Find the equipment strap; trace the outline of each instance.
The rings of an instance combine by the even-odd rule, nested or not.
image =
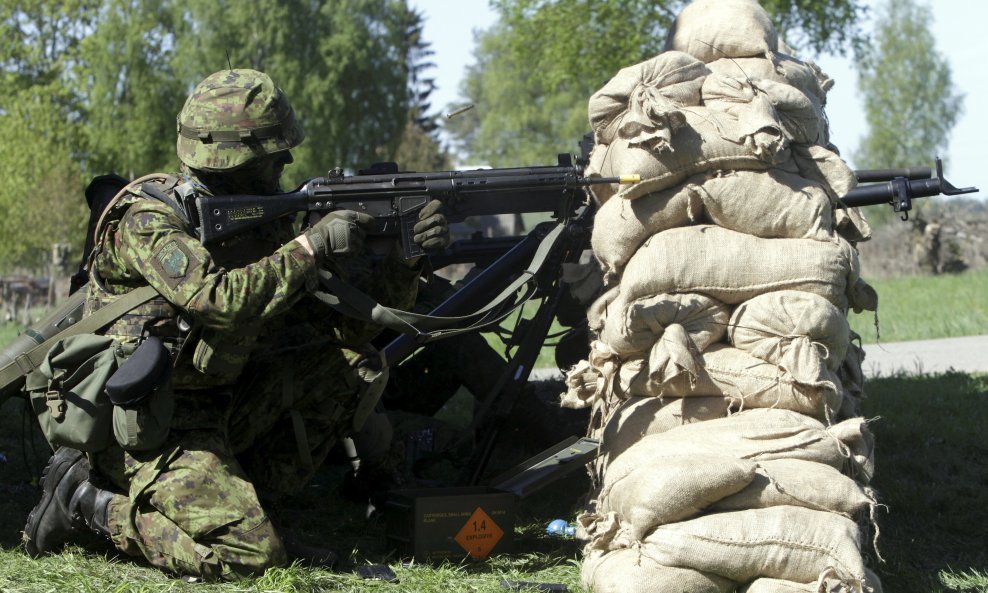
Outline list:
[[[475,330],[499,322],[521,303],[528,300],[536,289],[529,287],[529,293],[504,314],[499,308],[520,290],[530,284],[542,268],[565,229],[565,224],[560,223],[550,231],[541,242],[530,263],[522,273],[487,304],[469,315],[462,316],[444,317],[412,313],[382,305],[365,293],[348,284],[327,271],[319,271],[320,282],[325,290],[314,292],[314,296],[334,309],[347,316],[378,324],[399,332],[415,336],[421,344],[442,337],[450,337]]]
[[[130,311],[157,296],[158,292],[152,286],[146,286],[134,290],[69,326],[45,341],[16,357],[14,361],[0,369],[0,388],[5,387],[38,368],[43,362],[52,346],[58,341],[71,336],[88,333],[94,333],[101,328],[113,322]]]

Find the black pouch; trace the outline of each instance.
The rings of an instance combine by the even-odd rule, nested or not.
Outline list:
[[[105,390],[113,406],[112,422],[114,438],[124,450],[139,451],[155,449],[163,444],[168,435],[174,410],[174,397],[171,387],[171,358],[168,350],[159,338],[149,337],[142,342],[127,358],[105,384]]]

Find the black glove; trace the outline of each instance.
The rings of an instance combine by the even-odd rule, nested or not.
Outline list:
[[[348,210],[331,211],[303,234],[308,238],[317,257],[324,258],[340,255],[362,253],[364,246],[364,239],[368,230],[374,221],[373,217],[367,214]]]
[[[442,202],[438,200],[432,200],[419,212],[419,222],[413,226],[413,241],[424,250],[432,250],[443,249],[449,245],[450,241],[449,227],[445,217],[441,212]]]

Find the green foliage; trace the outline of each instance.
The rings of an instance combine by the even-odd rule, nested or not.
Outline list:
[[[892,168],[931,164],[932,158],[946,150],[951,130],[962,114],[963,94],[954,92],[949,63],[936,49],[930,26],[933,16],[932,9],[913,0],[887,0],[880,7],[876,16],[876,29],[871,47],[862,51],[858,64],[858,87],[864,98],[865,116],[869,129],[853,159],[859,168]]]
[[[462,95],[478,108],[448,123],[447,128],[456,139],[458,148],[475,160],[498,166],[545,162],[558,152],[574,152],[574,145],[588,128],[586,102],[617,70],[644,60],[663,50],[667,28],[685,1],[626,0],[598,2],[591,0],[494,0],[501,21],[479,36],[475,51],[476,65],[470,68],[460,90]],[[810,49],[842,52],[862,38],[854,21],[862,11],[860,0],[832,0],[821,3],[764,2],[793,42]]]
[[[414,151],[425,169],[446,160],[436,139],[427,101],[434,84],[428,77],[428,43],[421,38],[422,16],[401,0],[259,0],[254,2],[151,0],[0,0],[0,131],[5,139],[0,149],[0,213],[0,273],[19,267],[39,269],[53,242],[70,242],[79,254],[85,217],[82,187],[91,176],[113,172],[132,178],[154,171],[176,171],[175,118],[192,86],[207,75],[230,65],[267,70],[289,96],[308,135],[286,177],[286,187],[336,166],[352,169],[395,157],[411,118],[425,134],[409,129],[405,152]]]
[[[296,163],[287,170],[290,183],[322,173],[335,166],[353,168],[392,157],[401,139],[409,107],[407,88],[409,40],[406,34],[415,21],[404,0],[261,0],[254,2],[217,2],[213,0],[196,0],[184,4],[191,39],[180,39],[179,55],[186,80],[197,80],[229,63],[236,67],[261,69],[269,73],[290,98],[306,132],[306,141],[294,152]]]

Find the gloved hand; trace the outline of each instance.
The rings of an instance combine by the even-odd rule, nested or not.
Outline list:
[[[419,222],[413,226],[413,242],[425,250],[443,249],[449,245],[450,241],[449,227],[445,217],[441,212],[442,202],[438,200],[432,200],[419,212]]]
[[[337,255],[354,254],[362,252],[364,247],[364,239],[368,230],[374,221],[373,217],[367,214],[348,210],[331,211],[304,233],[317,257],[325,258]]]

